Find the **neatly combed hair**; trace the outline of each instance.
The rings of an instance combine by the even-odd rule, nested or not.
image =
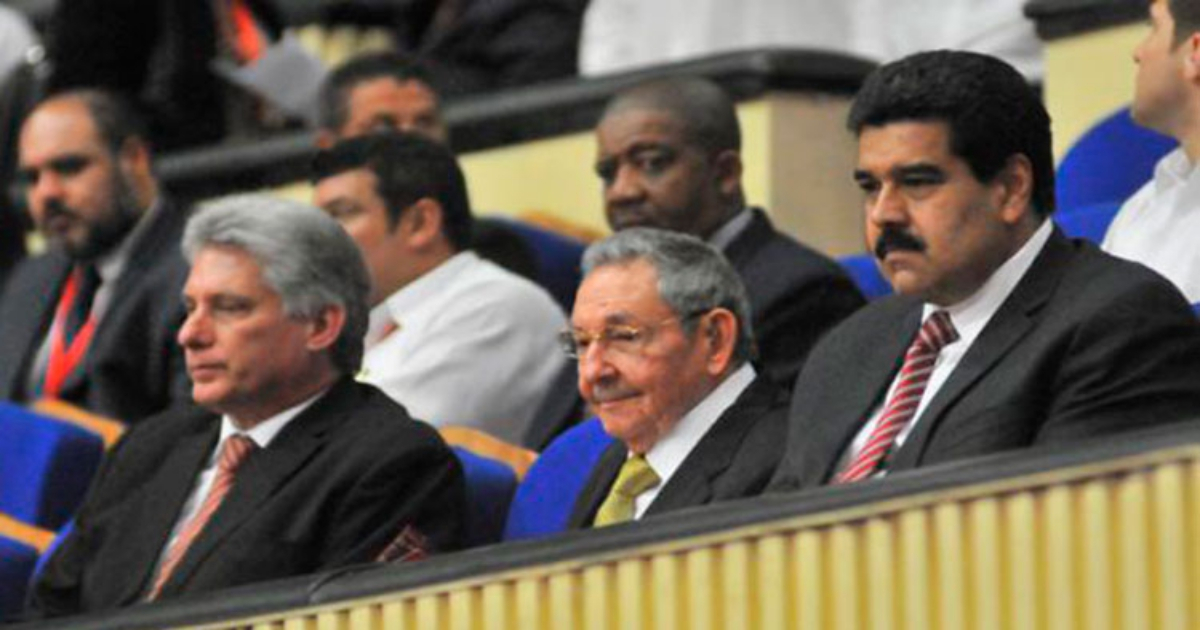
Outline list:
[[[313,182],[350,170],[366,168],[375,174],[377,181],[377,192],[386,204],[390,226],[394,227],[404,209],[423,198],[434,199],[442,208],[443,233],[454,249],[463,250],[470,247],[473,221],[465,179],[456,159],[448,148],[417,134],[396,132],[382,132],[345,140],[318,154],[313,163]]]
[[[117,154],[129,139],[136,139],[149,146],[149,137],[146,123],[130,101],[112,92],[98,89],[87,88],[58,92],[48,97],[42,102],[76,100],[83,104],[91,117],[99,137],[111,154]]]
[[[691,235],[652,228],[639,227],[623,230],[588,247],[584,254],[582,264],[585,275],[601,267],[613,265],[627,265],[643,259],[654,267],[658,278],[657,289],[662,299],[683,322],[684,329],[691,335],[697,324],[689,316],[720,307],[731,311],[737,320],[738,334],[734,349],[734,360],[739,364],[754,358],[756,351],[751,323],[751,312],[745,288],[740,277],[723,255],[713,247]]]
[[[854,101],[848,117],[848,128],[859,135],[865,127],[878,127],[902,121],[945,122],[949,128],[951,152],[965,160],[978,180],[988,183],[1003,170],[1011,156],[1021,154],[1030,160],[1034,176],[1032,199],[1035,210],[1044,217],[1055,209],[1054,174],[1049,116],[1039,96],[1016,70],[1001,60],[982,54],[958,51],[935,51],[915,54],[876,69],[865,81]]]
[[[226,197],[205,205],[189,220],[183,238],[183,251],[190,263],[199,251],[207,247],[231,247],[247,252],[258,262],[265,282],[280,295],[286,314],[299,318],[315,318],[325,307],[336,306],[346,310],[346,322],[330,356],[335,366],[346,374],[357,371],[361,363],[368,316],[369,275],[357,246],[340,225],[319,209],[303,203],[262,195],[251,194]]]
[[[395,52],[384,52],[365,55],[351,59],[331,72],[325,79],[320,90],[318,105],[318,122],[322,129],[338,130],[345,124],[349,115],[348,102],[350,92],[360,84],[382,78],[390,78],[399,83],[418,80],[436,94],[440,91],[433,82],[432,76],[424,66],[414,58]]]
[[[1172,36],[1174,45],[1177,46],[1185,41],[1194,33],[1200,30],[1200,0],[1168,0],[1167,5],[1175,25],[1174,32]]]
[[[618,93],[607,105],[602,119],[629,110],[654,110],[668,112],[682,124],[685,139],[689,144],[700,148],[708,154],[713,155],[726,150],[740,151],[741,143],[740,128],[732,100],[719,86],[705,79],[690,77],[674,77],[641,83]]]

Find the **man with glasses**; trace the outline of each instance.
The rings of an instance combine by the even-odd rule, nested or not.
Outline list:
[[[755,352],[746,292],[736,272],[716,249],[691,236],[649,228],[630,228],[589,247],[583,258],[585,277],[577,295],[570,329],[563,333],[564,351],[578,361],[580,391],[616,442],[604,452],[575,503],[568,527],[579,528],[612,524],[692,506],[759,494],[772,474],[781,455],[786,428],[786,397],[750,364]]]

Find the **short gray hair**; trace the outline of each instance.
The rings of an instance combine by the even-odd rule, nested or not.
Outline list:
[[[585,275],[603,266],[630,264],[639,260],[647,261],[657,272],[659,294],[676,316],[682,318],[684,330],[691,334],[697,324],[690,316],[720,307],[731,311],[737,320],[738,332],[733,356],[737,364],[753,359],[756,353],[751,324],[751,313],[746,291],[740,277],[721,252],[692,235],[651,228],[630,228],[619,232],[588,247],[584,254],[582,264]]]
[[[183,238],[184,254],[189,262],[205,247],[231,247],[245,251],[258,262],[265,282],[280,295],[286,313],[291,317],[306,318],[315,317],[327,306],[342,307],[346,313],[346,322],[331,354],[334,365],[345,373],[357,372],[361,362],[368,317],[369,276],[358,247],[337,222],[315,207],[302,203],[264,195],[248,194],[226,197],[205,205],[189,220]]]

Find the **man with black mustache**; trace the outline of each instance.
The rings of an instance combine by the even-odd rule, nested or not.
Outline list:
[[[1068,240],[1052,223],[1054,183],[1049,118],[1040,100],[1015,70],[997,59],[973,53],[941,51],[914,55],[880,68],[866,80],[851,109],[848,126],[858,136],[858,161],[853,175],[864,193],[867,241],[898,295],[870,304],[834,330],[817,346],[797,381],[791,407],[788,452],[772,485],[777,489],[802,489],[826,483],[851,483],[913,468],[1034,445],[1061,444],[1200,417],[1200,327],[1182,296],[1166,279],[1143,267],[1110,257],[1086,242]]]
[[[166,200],[153,173],[151,153],[142,124],[129,107],[110,94],[89,90],[63,93],[40,103],[24,122],[20,134],[18,175],[29,211],[46,240],[48,252],[25,261],[11,276],[0,304],[0,399],[22,402],[42,398],[61,399],[109,417],[132,423],[188,397],[189,384],[174,337],[184,313],[178,295],[188,269],[177,247],[187,213]]]
[[[763,209],[747,207],[741,181],[740,129],[732,101],[718,86],[699,78],[671,78],[637,85],[617,94],[608,104],[597,127],[598,155],[595,169],[602,182],[607,221],[614,231],[637,226],[660,228],[695,235],[721,250],[736,269],[748,289],[761,369],[778,384],[790,387],[806,356],[819,337],[864,303],[860,292],[832,260],[776,230]]]

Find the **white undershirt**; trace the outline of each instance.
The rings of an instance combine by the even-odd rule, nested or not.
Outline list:
[[[165,544],[161,550],[152,575],[156,574],[169,549],[184,527],[199,511],[215,480],[219,455],[226,440],[235,435],[242,435],[252,440],[259,449],[266,449],[283,429],[302,412],[329,390],[325,389],[313,396],[257,424],[249,430],[244,431],[238,428],[231,417],[227,415],[222,416],[219,438],[198,477]]]
[[[1018,251],[1000,266],[976,292],[958,304],[942,307],[927,303],[923,306],[922,321],[938,309],[946,310],[959,337],[955,342],[945,345],[938,355],[921,399],[912,419],[896,436],[894,449],[901,446],[921,419],[922,413],[952,373],[984,328],[1031,266],[1048,241],[1053,230],[1053,222],[1045,219],[1042,224]],[[837,470],[842,470],[865,445],[882,416],[886,402],[892,398],[900,380],[898,372],[883,398],[872,412],[869,418],[852,441],[851,448],[844,452],[838,463]],[[881,469],[874,476],[883,476],[887,469]]]
[[[659,485],[636,497],[634,519],[640,519],[686,458],[721,416],[754,381],[757,373],[748,362],[732,373],[695,406],[659,441],[645,454],[645,458],[660,479]]]

